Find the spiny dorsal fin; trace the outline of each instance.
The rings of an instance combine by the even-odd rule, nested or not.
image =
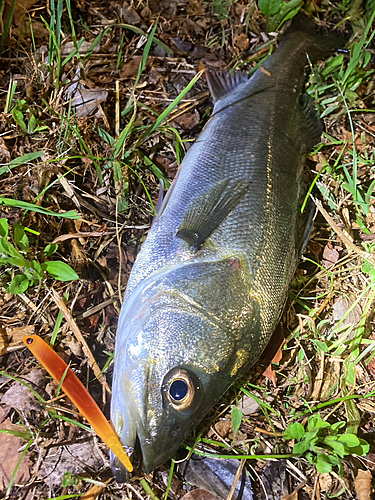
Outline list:
[[[241,200],[247,191],[249,187],[245,180],[238,180],[230,185],[230,179],[225,179],[217,184],[205,193],[201,195],[191,203],[181,224],[176,235],[185,241],[190,245],[191,249],[196,251],[209,236],[214,232],[227,216],[231,213]]]
[[[213,70],[207,68],[206,73],[206,77],[207,81],[212,97],[214,103],[221,99],[231,92],[235,88],[242,83],[248,80],[247,73],[240,71],[233,71],[230,73],[227,71],[217,72]]]

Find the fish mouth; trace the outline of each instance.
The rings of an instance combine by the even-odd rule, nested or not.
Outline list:
[[[118,483],[124,483],[129,482],[132,476],[142,476],[144,472],[147,474],[152,472],[159,466],[166,462],[170,457],[170,448],[164,452],[159,453],[155,456],[147,452],[147,448],[143,451],[140,439],[137,435],[135,444],[130,455],[132,466],[133,464],[133,471],[129,472],[112,451],[110,452],[111,460],[111,467],[114,478]]]
[[[142,474],[142,452],[140,444],[138,437],[137,436],[135,444],[130,455],[131,457],[131,462],[134,470],[130,473],[111,450],[110,454],[111,462],[111,467],[114,478],[118,483],[125,483],[129,481],[132,476]]]

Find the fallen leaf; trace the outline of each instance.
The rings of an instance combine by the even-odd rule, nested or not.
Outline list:
[[[202,3],[197,0],[189,0],[187,8],[187,12],[189,16],[203,16],[205,13],[206,8],[205,7]]]
[[[268,500],[278,500],[289,493],[289,484],[287,470],[287,462],[284,458],[276,461],[269,461],[263,469],[262,474],[261,480]]]
[[[135,57],[129,60],[123,64],[120,73],[120,79],[127,79],[136,75],[137,75],[142,58],[142,56],[135,56]]]
[[[5,393],[1,399],[1,403],[7,405],[20,411],[26,411],[33,410],[40,411],[41,407],[36,397],[29,389],[29,388],[17,381],[15,381]],[[25,377],[19,377],[20,379],[29,385],[40,394],[43,395],[46,382],[46,372],[39,368],[33,368]]]
[[[27,326],[18,327],[12,328],[8,328],[4,329],[0,327],[0,355],[2,355],[13,350],[13,348],[17,346],[22,345],[22,337],[25,335],[32,335],[34,332],[34,325],[29,325]]]
[[[18,26],[22,20],[27,10],[35,4],[39,0],[16,0],[15,3],[14,9],[13,20],[14,25]],[[11,0],[7,0],[6,2],[9,6],[13,5]]]
[[[362,310],[359,304],[354,304],[357,298],[356,296],[352,296],[348,295],[340,295],[333,305],[333,318],[335,322],[340,321],[343,326],[350,324],[356,325],[360,320],[362,316]],[[342,321],[345,314],[346,316]],[[354,337],[355,332],[353,332]]]
[[[242,33],[237,36],[235,36],[233,42],[236,47],[241,51],[245,51],[249,48],[250,44],[250,43],[249,39],[247,35],[248,34]]]
[[[19,449],[24,445],[25,441],[19,437],[12,434],[0,433],[0,490],[3,490],[8,487],[11,478],[17,465],[22,453]],[[29,467],[31,466],[30,453],[26,453],[18,469],[15,477],[14,484],[26,484],[30,477],[30,472]],[[6,419],[0,426],[0,429],[5,429],[25,433],[25,428],[24,426],[11,423],[10,419]]]
[[[323,384],[321,388],[320,394],[320,398],[323,402],[333,397],[335,393],[334,391],[335,387],[337,387],[340,377],[342,365],[343,364],[336,360],[328,360],[323,376]]]
[[[281,498],[280,500],[298,500],[298,490],[295,490],[294,492]]]
[[[107,485],[113,480],[113,478],[109,478],[103,485],[96,485],[92,486],[89,490],[80,497],[80,500],[95,500]]]
[[[43,461],[40,469],[38,473],[38,478],[47,483],[50,488],[60,486],[65,472],[69,472],[73,475],[82,473],[90,469],[97,470],[104,465],[93,438],[89,437],[73,444],[63,446],[51,447],[48,452]]]
[[[319,474],[319,484],[321,491],[330,491],[330,490],[332,486],[332,478],[331,474],[325,473],[323,474]]]
[[[228,437],[231,439],[233,438],[233,429],[231,420],[221,420],[216,423],[214,427],[216,432],[223,438]]]
[[[4,140],[1,137],[0,139],[0,161],[2,162],[6,162],[10,161],[10,158],[11,156],[9,151]]]
[[[76,115],[81,117],[94,115],[100,117],[102,114],[99,104],[107,99],[108,95],[108,91],[103,89],[95,89],[85,88],[81,82],[79,76],[79,72],[78,70],[70,85],[66,89],[64,93],[64,99],[71,104],[72,107],[75,111]]]
[[[226,499],[230,491],[241,463],[239,460],[231,459],[218,460],[206,458],[196,460],[192,459],[180,464],[178,469],[185,481],[195,486],[205,492],[209,492],[215,498]],[[253,495],[251,481],[248,475],[246,475],[243,487],[243,493],[242,498],[248,500],[253,500]],[[237,497],[241,488],[241,479],[236,487],[234,499]],[[188,499],[195,499],[195,497],[185,497]],[[207,500],[211,500],[210,496]],[[197,495],[200,493],[193,493]]]
[[[272,382],[273,386],[275,387],[277,386],[276,373],[272,368],[272,367],[271,363],[263,372],[262,375]]]
[[[136,25],[141,23],[142,21],[136,10],[129,6],[129,4],[125,4],[121,10],[121,12],[124,22],[132,25]]]
[[[368,365],[368,368],[367,366],[369,373],[373,376],[371,377],[375,378],[375,358],[373,358]]]
[[[322,263],[324,267],[329,267],[337,262],[339,258],[339,253],[334,247],[331,242],[328,242],[323,251],[323,258]]]
[[[148,3],[151,9],[153,14],[157,15],[159,14],[167,19],[171,19],[175,18],[177,11],[177,2],[170,0],[154,0]]]
[[[285,338],[283,334],[282,328],[278,326],[274,332],[269,342],[266,347],[263,351],[256,365],[257,371],[270,380],[276,388],[276,374],[272,367],[272,363],[278,363],[282,358],[282,349],[285,342]]]
[[[371,471],[367,470],[363,470],[359,469],[357,475],[354,480],[354,485],[356,493],[357,500],[371,500],[371,489],[372,475]]]
[[[220,498],[206,490],[202,489],[195,489],[185,495],[180,499],[183,500],[220,500]]]
[[[242,412],[244,416],[248,416],[255,413],[259,408],[259,404],[255,399],[250,396],[244,395],[239,402],[238,407]]]
[[[87,54],[89,50],[95,53],[99,52],[100,48],[100,44],[97,44],[92,50],[92,42],[84,41],[79,45],[78,52],[81,56]],[[67,56],[68,55],[75,49],[75,45],[73,41],[66,41],[68,42],[64,42],[61,46],[61,55]]]
[[[200,118],[199,112],[196,110],[192,111],[194,112],[188,112],[184,113],[172,121],[181,127],[186,130],[188,130],[192,129],[199,124]]]

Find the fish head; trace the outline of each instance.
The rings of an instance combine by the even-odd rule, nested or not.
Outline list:
[[[121,313],[116,349],[111,416],[113,424],[123,446],[130,453],[133,464],[138,462],[143,471],[150,472],[173,456],[185,439],[202,419],[248,364],[251,347],[241,333],[250,323],[255,332],[260,330],[258,305],[249,299],[248,293],[242,293],[236,308],[231,308],[232,319],[220,317],[217,309],[210,308],[210,299],[204,297],[210,286],[209,280],[200,281],[199,294],[188,288],[195,282],[187,279],[193,275],[191,268],[185,277],[185,287],[176,279],[168,278],[145,288],[136,298],[132,298]],[[112,469],[116,479],[121,482],[127,477],[117,459],[112,455]],[[220,295],[222,301],[224,295],[230,292],[224,285]],[[219,299],[215,299],[215,308]]]

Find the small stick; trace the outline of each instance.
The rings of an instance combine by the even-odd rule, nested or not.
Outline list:
[[[357,247],[345,234],[338,226],[333,219],[323,207],[320,201],[313,198],[313,200],[318,209],[323,216],[331,227],[341,239],[347,248],[351,250],[375,266],[375,262],[373,256],[373,255]]]
[[[227,500],[232,500],[237,486],[238,482],[243,470],[244,464],[245,466],[246,459],[241,459],[240,464],[238,468],[232,485],[228,495],[227,498]]]
[[[95,358],[92,354],[90,349],[80,330],[68,309],[56,290],[53,289],[52,292],[54,301],[58,306],[69,326],[76,338],[81,344],[88,363],[92,369],[95,375],[100,382],[108,393],[111,394],[111,390],[106,382],[105,378],[96,362]]]

